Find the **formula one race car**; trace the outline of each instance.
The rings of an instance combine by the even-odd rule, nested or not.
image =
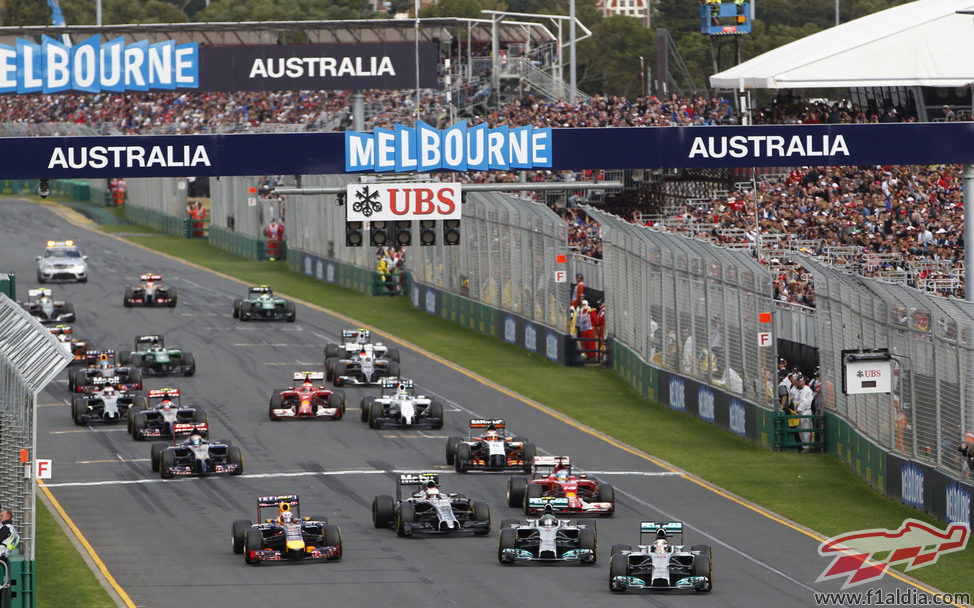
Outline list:
[[[123,302],[124,307],[131,307],[136,305],[145,306],[159,306],[176,307],[178,298],[178,289],[162,284],[163,277],[159,274],[150,273],[141,275],[139,279],[141,281],[137,286],[126,288],[124,293]]]
[[[385,425],[393,425],[402,428],[425,427],[433,429],[441,429],[444,423],[444,414],[442,404],[428,397],[414,393],[412,380],[397,378],[384,378],[381,382],[382,392],[379,397],[363,396],[361,402],[361,419],[368,422],[371,428],[380,428]]]
[[[346,359],[332,360],[330,370],[332,380],[336,386],[348,384],[379,384],[383,378],[392,377],[398,377],[400,373],[399,363],[391,359],[380,356],[371,344],[364,344],[353,356]]]
[[[274,295],[272,289],[265,285],[249,287],[248,296],[244,299],[235,299],[233,303],[233,317],[238,318],[242,321],[255,320],[285,320],[293,323],[296,319],[296,309],[294,303]]]
[[[503,419],[471,419],[469,423],[469,435],[467,439],[457,436],[449,436],[446,445],[446,462],[455,466],[457,472],[465,472],[473,470],[494,471],[505,471],[514,470],[530,473],[532,463],[537,452],[537,448],[525,438],[508,436],[504,432],[505,423]]]
[[[570,456],[536,456],[533,460],[530,480],[520,477],[510,478],[508,484],[508,505],[512,507],[522,507],[528,516],[540,510],[531,499],[547,497],[568,499],[567,505],[563,503],[551,503],[556,513],[598,514],[605,516],[613,515],[615,507],[614,489],[611,485],[590,479],[584,474],[573,475]]]
[[[86,359],[98,361],[94,365],[69,371],[69,388],[70,392],[88,393],[96,391],[107,385],[113,385],[120,390],[135,391],[142,390],[142,374],[139,369],[128,366],[119,366],[115,361],[115,350],[95,350],[86,352]]]
[[[193,434],[186,441],[168,446],[158,443],[152,445],[150,456],[152,470],[159,472],[163,480],[178,476],[202,476],[212,474],[240,475],[244,472],[243,460],[240,448],[223,442],[209,442],[197,434]]]
[[[244,554],[245,563],[256,565],[264,561],[332,561],[342,559],[342,538],[338,526],[328,524],[324,516],[300,517],[298,495],[258,496],[257,523],[244,519],[234,521],[231,529],[232,549],[235,554]],[[264,517],[264,510],[271,508],[277,509],[277,515],[273,519]]]
[[[593,520],[583,520],[579,522],[558,518],[554,513],[553,504],[567,506],[567,498],[535,498],[533,505],[543,509],[543,515],[537,519],[520,522],[516,520],[505,520],[501,526],[498,549],[498,560],[503,564],[513,564],[524,561],[561,562],[572,562],[589,565],[597,561],[597,530]]]
[[[73,323],[76,319],[73,305],[66,302],[53,300],[51,290],[46,288],[28,290],[28,301],[19,303],[30,315],[35,317],[43,324],[47,326],[57,324]]]
[[[48,328],[52,335],[54,335],[68,353],[72,354],[74,358],[68,365],[83,365],[89,363],[88,350],[88,341],[83,339],[73,338],[73,328],[69,325],[57,325]]]
[[[712,553],[710,545],[694,545],[688,551],[683,544],[683,522],[642,522],[640,526],[640,544],[634,549],[627,544],[612,545],[609,578],[609,589],[614,592],[644,589],[677,589],[709,592],[713,590]],[[671,544],[666,540],[677,533],[680,537],[678,546]]]
[[[362,345],[371,344],[372,350],[378,358],[384,358],[399,363],[399,351],[394,348],[388,347],[381,343],[371,343],[371,333],[368,329],[360,329],[351,330],[342,330],[342,344],[328,343],[324,349],[324,361],[327,379],[332,380],[335,364],[341,359],[351,359],[362,350]]]
[[[208,437],[208,420],[203,408],[197,406],[185,407],[181,405],[180,390],[172,388],[165,388],[154,390],[149,390],[145,401],[140,403],[145,407],[131,407],[127,413],[128,431],[135,440],[154,439],[172,439],[177,437],[198,434],[204,438]]]
[[[56,242],[52,240],[47,242],[43,255],[36,257],[37,265],[37,277],[38,283],[44,283],[48,281],[75,281],[83,283],[87,282],[87,273],[88,269],[87,258],[71,240]]]
[[[416,533],[441,534],[471,532],[476,535],[489,535],[491,525],[489,507],[485,502],[474,502],[460,494],[446,494],[439,491],[439,477],[437,473],[401,474],[396,489],[396,498],[386,495],[375,496],[372,505],[373,525],[377,528],[394,527],[399,536],[409,536]],[[417,491],[403,498],[402,488],[415,488]]]
[[[181,374],[185,376],[191,376],[195,374],[196,368],[195,359],[192,353],[171,347],[166,347],[164,337],[157,335],[145,335],[136,337],[133,351],[119,351],[119,361],[123,364],[129,364],[133,367],[140,368],[143,374],[160,375]]]
[[[111,423],[118,422],[123,419],[131,408],[142,408],[145,404],[145,398],[134,391],[126,390],[121,390],[109,385],[102,387],[98,390],[85,394],[72,396],[72,417],[76,425],[81,425],[89,422],[100,421]]]
[[[331,391],[322,386],[315,386],[313,382],[324,380],[324,373],[307,371],[293,373],[293,380],[302,382],[301,384],[282,389],[278,389],[270,395],[269,410],[269,416],[271,420],[280,420],[284,418],[322,418],[341,419],[345,411],[345,393],[341,390]]]

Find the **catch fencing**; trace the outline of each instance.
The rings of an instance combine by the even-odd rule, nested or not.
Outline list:
[[[364,231],[365,244],[361,247],[345,247],[345,225],[346,210],[344,206],[339,206],[339,196],[333,194],[310,196],[290,196],[286,198],[287,242],[288,248],[301,250],[343,263],[361,267],[372,271],[376,269],[376,249],[369,246],[369,238],[368,231]],[[343,175],[311,175],[301,177],[301,186],[309,188],[340,187],[359,182],[356,177]],[[414,231],[414,238],[419,238]]]
[[[775,386],[776,351],[772,322],[761,322],[759,313],[774,311],[770,278],[766,270],[744,252],[720,248],[709,243],[636,225],[594,208],[586,207],[587,213],[601,224],[603,244],[603,268],[607,307],[607,333],[630,348],[644,360],[657,368],[694,378],[760,405],[772,406]],[[770,333],[763,348],[758,345],[761,332]]]
[[[932,295],[907,286],[841,272],[814,258],[803,257],[801,262],[814,276],[818,343],[825,407],[838,413],[863,434],[886,450],[928,464],[958,477],[966,473],[966,467],[956,449],[974,426],[974,303]],[[891,394],[865,395],[845,395],[842,391],[842,349],[888,348],[894,357],[894,374]]]
[[[182,218],[188,216],[186,211],[188,189],[187,181],[182,178],[130,178],[126,180],[127,186],[127,204],[144,209],[171,216]]]

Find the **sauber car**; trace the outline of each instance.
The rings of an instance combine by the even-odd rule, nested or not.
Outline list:
[[[584,520],[577,522],[566,519],[559,519],[554,513],[554,504],[567,508],[567,498],[534,498],[532,506],[542,508],[542,515],[537,519],[533,519],[523,522],[516,520],[505,520],[501,525],[498,548],[498,560],[503,564],[511,564],[534,561],[549,562],[571,562],[581,564],[594,564],[597,559],[597,533],[594,521]]]
[[[381,382],[381,393],[379,397],[363,396],[361,402],[361,419],[369,423],[370,428],[380,428],[388,425],[403,428],[422,427],[434,429],[442,429],[444,422],[444,414],[442,404],[423,395],[415,395],[413,380],[398,378],[384,378]]]
[[[58,324],[49,328],[50,333],[55,336],[65,350],[75,358],[68,365],[84,365],[90,362],[88,355],[89,344],[87,340],[73,337],[73,328],[69,325]]]
[[[178,298],[178,289],[163,284],[162,274],[148,273],[139,277],[140,283],[134,287],[126,287],[123,298],[124,307],[141,306],[157,306],[176,307]]]
[[[391,359],[380,356],[371,344],[363,344],[358,351],[348,358],[333,361],[331,368],[332,380],[336,386],[351,384],[380,384],[383,378],[392,377],[398,377],[400,373],[399,363]]]
[[[98,350],[86,351],[86,359],[95,363],[83,368],[72,369],[69,373],[69,388],[70,392],[91,393],[109,385],[115,386],[122,390],[135,391],[142,390],[142,374],[139,369],[128,366],[119,366],[115,360],[115,350]]]
[[[342,344],[330,343],[324,347],[324,361],[327,379],[331,381],[335,365],[340,359],[349,359],[361,352],[361,347],[366,344],[371,344],[373,351],[378,358],[385,358],[398,363],[400,359],[398,350],[380,343],[372,343],[370,330],[360,328],[352,330],[342,330]]]
[[[461,494],[440,492],[439,487],[439,475],[434,473],[401,474],[396,487],[396,496],[380,495],[373,498],[372,509],[373,524],[376,528],[393,527],[399,536],[410,536],[415,533],[435,534],[470,533],[477,535],[489,534],[491,525],[489,507],[485,502],[474,502]],[[408,492],[403,496],[404,488]]]
[[[176,348],[166,346],[163,336],[157,335],[143,335],[135,338],[134,350],[130,351],[120,351],[118,359],[123,364],[129,364],[134,367],[140,368],[143,374],[156,375],[164,375],[179,374],[187,376],[195,375],[196,367],[195,358],[192,353]]]
[[[233,303],[233,317],[238,318],[242,321],[257,320],[285,320],[293,323],[296,319],[296,309],[294,303],[275,295],[270,287],[265,285],[249,287],[247,298],[235,299]]]
[[[525,438],[506,435],[504,419],[471,419],[469,423],[469,436],[465,439],[459,436],[449,436],[446,445],[446,460],[448,465],[454,465],[457,472],[465,472],[473,470],[492,471],[522,471],[529,474],[533,460],[537,452],[536,447]]]
[[[64,301],[57,301],[52,298],[52,291],[46,288],[28,290],[28,300],[19,304],[31,315],[35,317],[45,326],[60,324],[73,323],[76,319],[73,305]]]
[[[58,242],[52,240],[47,242],[46,247],[42,255],[36,257],[37,265],[37,279],[40,284],[49,281],[75,281],[83,283],[87,282],[87,274],[88,270],[87,259],[76,245],[70,240]]]
[[[342,537],[338,526],[329,524],[323,516],[300,517],[299,496],[293,495],[263,496],[257,499],[257,524],[245,519],[233,521],[231,532],[232,548],[235,554],[244,554],[245,562],[254,565],[267,561],[333,561],[342,559]],[[269,509],[274,509],[278,512],[274,518],[265,518]]]
[[[128,431],[135,440],[170,439],[177,437],[198,434],[204,438],[208,436],[208,420],[203,408],[196,406],[183,407],[181,403],[180,390],[172,388],[148,390],[145,401],[138,402],[145,407],[132,407],[127,412]]]
[[[133,407],[144,407],[144,397],[135,391],[121,390],[109,385],[87,394],[73,395],[71,404],[73,421],[78,425],[96,421],[115,423],[126,417],[129,410]]]
[[[659,590],[674,589],[710,592],[713,588],[712,551],[710,545],[695,545],[687,550],[683,544],[683,522],[642,522],[640,526],[640,544],[634,548],[624,544],[612,545],[609,578],[609,589],[614,592],[621,592],[644,589]],[[679,535],[679,544],[670,544],[668,538]]]
[[[324,381],[324,372],[294,372],[293,377],[295,384],[290,387],[276,390],[270,395],[269,406],[269,416],[271,420],[279,420],[287,418],[320,418],[341,419],[345,411],[345,394],[343,390],[330,390],[322,386],[315,386],[314,381]]]
[[[224,442],[211,442],[194,433],[185,441],[168,446],[158,443],[152,445],[150,456],[152,470],[159,472],[163,479],[179,476],[203,476],[212,474],[239,475],[243,473],[243,458],[239,448]]]
[[[522,507],[527,515],[539,512],[532,499],[547,497],[567,498],[567,504],[560,503],[552,505],[557,513],[597,514],[610,517],[615,511],[614,489],[611,485],[589,478],[584,474],[573,474],[570,456],[536,456],[533,461],[530,480],[520,477],[510,478],[508,484],[508,505],[512,507]]]

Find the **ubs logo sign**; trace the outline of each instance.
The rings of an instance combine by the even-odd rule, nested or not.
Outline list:
[[[313,263],[311,257],[305,254],[304,259],[304,263],[303,265],[304,269],[304,273],[308,276],[312,276],[312,271]]]
[[[411,292],[411,297],[413,305],[416,309],[420,307],[420,291],[417,285],[413,285]]]
[[[669,383],[669,404],[672,409],[681,410],[681,411],[685,410],[686,405],[685,398],[685,385],[682,379],[676,377],[672,377]]]
[[[524,345],[530,352],[537,352],[537,332],[535,326],[529,323],[525,325],[524,336]]]
[[[558,350],[559,342],[557,336],[553,332],[549,331],[546,337],[546,355],[548,359],[558,362]]]
[[[330,283],[335,283],[335,277],[336,267],[334,263],[329,262],[326,267],[326,281]]]
[[[430,314],[436,314],[436,292],[431,289],[427,289],[425,299],[425,303],[426,311]]]
[[[958,483],[955,482],[948,485],[946,491],[946,517],[948,522],[953,522],[962,523],[970,526],[971,502],[971,493]]]
[[[923,470],[913,463],[909,463],[902,469],[901,476],[901,497],[903,502],[922,509],[924,501],[924,475]]]
[[[514,318],[510,316],[506,316],[504,323],[504,339],[511,343],[516,343],[516,322]]]
[[[729,408],[729,425],[732,432],[742,437],[746,437],[746,409],[743,403],[736,398],[731,400]]]
[[[709,422],[713,422],[715,418],[715,396],[712,390],[703,386],[699,388],[698,395],[698,404],[699,416],[703,419]]]
[[[316,264],[316,270],[315,275],[317,279],[322,280],[324,279],[324,266],[323,261],[319,259]]]

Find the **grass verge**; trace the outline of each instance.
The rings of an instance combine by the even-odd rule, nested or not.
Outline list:
[[[896,528],[908,517],[936,521],[915,509],[890,500],[861,481],[849,468],[830,455],[806,455],[774,453],[686,414],[645,401],[611,370],[596,368],[567,368],[498,339],[488,337],[414,309],[406,298],[380,298],[366,296],[288,271],[284,262],[254,262],[230,255],[201,241],[171,237],[131,238],[133,242],[253,283],[271,284],[279,292],[337,311],[354,311],[350,316],[409,341],[635,447],[666,460],[740,496],[828,536],[863,528],[883,527]],[[916,578],[948,592],[974,592],[971,574],[974,569],[974,550],[943,556],[936,565],[911,572]]]
[[[97,579],[69,538],[64,533],[43,501],[37,500],[37,532],[35,572],[36,582],[35,592],[37,608],[113,608],[117,605]]]

